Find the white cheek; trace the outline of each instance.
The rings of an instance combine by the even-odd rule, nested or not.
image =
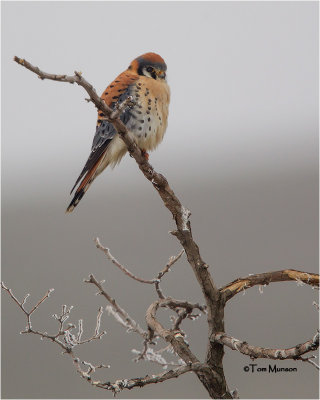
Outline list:
[[[145,69],[143,69],[143,72],[144,76],[151,78],[152,78],[151,74]]]

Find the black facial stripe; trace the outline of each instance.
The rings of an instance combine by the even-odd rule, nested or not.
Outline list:
[[[138,73],[140,75],[144,75],[143,73],[143,69],[148,67],[149,66],[154,67],[152,68],[159,69],[165,71],[167,70],[167,67],[165,63],[154,63],[143,59],[143,58],[139,58],[137,59],[139,64]]]

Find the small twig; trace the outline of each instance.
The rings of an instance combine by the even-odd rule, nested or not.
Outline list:
[[[161,279],[170,269],[181,257],[185,251],[181,250],[177,256],[172,256],[169,260],[164,269],[160,271],[155,279],[149,280],[139,277],[135,275],[127,268],[120,263],[111,253],[109,248],[103,246],[100,241],[99,238],[95,238],[94,240],[97,248],[103,251],[104,253],[110,261],[129,277],[141,283],[150,284],[154,284],[159,297],[160,298],[165,298],[160,287],[160,283]]]
[[[59,316],[56,314],[53,315],[53,319],[54,317],[59,323],[59,328],[58,332],[56,336],[64,335],[64,324],[69,318],[70,313],[73,307],[74,306],[70,306],[68,309],[66,305],[62,305],[62,308],[61,313]]]
[[[135,320],[131,318],[127,312],[119,306],[115,299],[112,298],[105,290],[102,286],[100,282],[97,281],[95,277],[91,274],[90,273],[89,278],[89,279],[83,281],[85,282],[94,284],[99,290],[98,294],[99,294],[105,297],[108,301],[111,304],[112,308],[118,317],[124,321],[126,327],[137,333],[144,338],[144,339],[148,337],[148,336],[147,332],[143,330]],[[119,319],[118,320],[120,323]]]
[[[112,255],[109,249],[103,246],[100,242],[99,238],[95,238],[95,242],[96,246],[98,249],[102,250],[109,260],[128,276],[137,281],[142,283],[151,284],[155,284],[154,280],[147,280],[137,277],[115,259]]]
[[[140,360],[145,359],[146,354],[148,349],[148,344],[149,340],[147,339],[145,339],[143,343],[143,350],[139,352],[140,351],[136,351],[133,349],[132,351],[138,355],[137,357],[133,359],[133,361],[138,362]]]
[[[77,341],[80,342],[83,332],[83,320],[81,319],[79,319],[78,324],[78,328]]]
[[[24,298],[22,302],[21,302],[16,298],[12,292],[12,290],[5,286],[5,285],[2,281],[1,284],[1,288],[8,292],[9,295],[24,313],[26,315],[27,319],[27,325],[26,329],[30,331],[32,327],[31,322],[31,316],[38,308],[50,295],[54,290],[55,289],[49,289],[46,293],[35,305],[29,312],[25,309],[24,305],[25,305],[27,298],[31,295],[27,294]]]
[[[49,289],[45,295],[44,294],[43,298],[38,301],[38,302],[31,310],[28,314],[31,315],[50,295],[54,290],[55,289]]]
[[[75,83],[84,88],[87,92],[90,97],[90,99],[95,105],[98,109],[105,113],[105,115],[110,116],[113,111],[110,107],[108,107],[104,101],[97,95],[96,91],[90,83],[85,80],[80,72],[75,71],[75,75],[71,76],[65,75],[60,75],[47,73],[34,66],[26,60],[15,56],[13,60],[20,65],[37,74],[40,79],[45,80],[45,79],[74,84]]]
[[[165,368],[174,366],[178,366],[185,365],[185,364],[182,360],[180,363],[174,362],[169,362],[158,352],[153,350],[152,348],[148,347],[148,343],[146,343],[145,347],[142,353],[137,350],[133,349],[132,352],[138,355],[134,360],[136,362],[143,360],[155,363]]]
[[[170,269],[181,257],[185,251],[181,250],[177,256],[172,256],[169,260],[164,269],[160,271],[155,279],[149,280],[139,277],[135,275],[127,268],[120,263],[111,253],[109,248],[103,246],[100,241],[99,238],[95,238],[94,240],[97,248],[103,251],[104,253],[110,261],[129,277],[141,283],[150,284],[154,284],[159,297],[159,298],[164,299],[165,297],[160,287],[160,283],[161,279]]]
[[[317,364],[309,358],[309,359],[304,360],[314,366],[317,370],[320,370],[320,368],[318,364]]]
[[[183,248],[179,253],[179,254],[175,256],[171,256],[168,262],[164,268],[159,272],[157,278],[155,279],[161,279],[170,269],[181,257],[185,252],[185,251]]]
[[[25,307],[24,306],[27,300],[30,295],[29,293],[27,294],[26,294],[22,302],[21,303],[21,307]]]
[[[168,262],[164,268],[164,269],[160,271],[155,279],[154,278],[155,288],[156,290],[160,299],[164,299],[165,297],[160,287],[160,283],[162,278],[170,269],[181,257],[185,252],[185,251],[183,248],[177,256],[171,256]]]
[[[205,305],[201,305],[197,303],[190,303],[186,301],[180,301],[182,300],[173,299],[172,297],[168,297],[164,299],[159,303],[160,308],[161,307],[169,307],[170,309],[183,308],[187,310],[188,312],[192,312],[193,309],[198,309],[202,312],[206,312],[206,307]]]
[[[311,360],[318,357],[314,356],[316,355],[313,355],[309,357],[301,357],[297,358],[297,360],[301,360],[301,361],[310,363],[312,365],[317,369],[320,370],[320,369],[319,365],[315,363],[315,362]]]
[[[96,338],[99,334],[100,327],[101,321],[101,317],[103,313],[103,308],[101,307],[100,306],[99,311],[97,317],[97,319],[95,331],[94,335]]]
[[[187,310],[179,312],[179,314],[176,320],[173,328],[174,330],[178,330],[180,327],[180,325],[185,318],[193,311],[188,309]]]
[[[82,345],[82,344],[90,342],[94,340],[100,339],[108,332],[104,331],[100,332],[101,319],[103,312],[103,307],[100,307],[98,311],[96,322],[96,328],[95,326],[94,334],[89,338],[82,341],[80,340],[83,332],[82,321],[81,319],[79,320],[77,337],[73,336],[74,343],[77,345]]]
[[[2,281],[1,284],[1,288],[8,292],[8,293],[10,296],[16,303],[26,315],[27,313],[24,307],[24,305],[25,301],[28,296],[29,295],[26,295],[23,301],[24,302],[19,302],[17,298],[16,298],[12,292],[12,290],[5,286],[5,285]]]

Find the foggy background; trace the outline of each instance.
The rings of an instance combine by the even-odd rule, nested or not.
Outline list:
[[[317,2],[49,2],[2,2],[2,279],[20,299],[30,292],[29,308],[51,287],[56,290],[33,317],[33,328],[54,333],[57,326],[51,315],[60,311],[61,304],[74,305],[70,322],[84,318],[84,336],[92,335],[99,306],[107,304],[84,279],[92,272],[99,280],[105,279],[108,292],[145,328],[144,311],[157,296],[153,288],[133,281],[116,269],[94,245],[93,238],[97,235],[118,260],[139,276],[151,280],[172,256],[180,251],[179,242],[167,232],[173,228],[171,216],[150,184],[142,175],[133,159],[126,156],[117,168],[105,171],[95,182],[72,214],[63,213],[71,198],[69,193],[89,154],[96,121],[96,109],[83,100],[88,95],[78,86],[41,80],[12,61],[14,55],[24,58],[48,72],[70,74],[79,69],[99,93],[136,57],[148,51],[158,52],[166,61],[172,96],[168,128],[163,142],[150,157],[151,164],[166,177],[183,204],[190,209],[193,235],[218,287],[247,274],[290,268],[318,272],[318,6]],[[79,376],[68,357],[62,356],[59,348],[32,335],[18,335],[25,327],[25,317],[5,293],[2,297],[2,398],[112,398],[112,393],[92,387]],[[313,302],[318,294],[313,288],[290,282],[272,284],[260,294],[257,286],[235,297],[227,306],[225,320],[226,332],[253,345],[269,347],[290,347],[307,340],[315,334],[318,318]],[[241,398],[318,398],[318,375],[316,369],[306,363],[290,361],[276,362],[277,367],[297,367],[297,373],[245,373],[243,368],[252,361],[247,357],[226,348],[225,373],[230,390],[238,388]],[[104,313],[101,327],[109,332],[102,340],[80,347],[79,356],[86,361],[111,364],[111,369],[97,373],[99,379],[131,378],[161,372],[161,367],[145,362],[133,363],[131,349],[141,349],[141,339],[136,335],[127,333],[112,317]],[[118,398],[207,398],[207,393],[194,375],[186,374],[177,379],[118,394]],[[194,302],[203,302],[201,291],[184,256],[162,280],[164,294]],[[183,323],[192,351],[203,360],[207,344],[207,327],[203,316],[199,321]],[[269,360],[256,360],[259,367],[268,366]]]

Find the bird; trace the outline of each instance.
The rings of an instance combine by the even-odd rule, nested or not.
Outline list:
[[[119,119],[125,124],[131,138],[133,138],[147,159],[149,158],[147,151],[152,151],[162,142],[167,126],[170,97],[170,91],[166,77],[167,65],[161,56],[152,52],[148,52],[134,59],[126,70],[119,75],[109,85],[101,96],[107,105],[114,110],[131,95],[132,101],[132,106],[125,108]],[[90,154],[83,168],[70,193],[77,187],[72,200],[67,208],[66,213],[72,212],[98,175],[108,166],[115,167],[127,152],[127,147],[116,131],[112,123],[106,120],[104,115],[99,109],[97,123]]]

